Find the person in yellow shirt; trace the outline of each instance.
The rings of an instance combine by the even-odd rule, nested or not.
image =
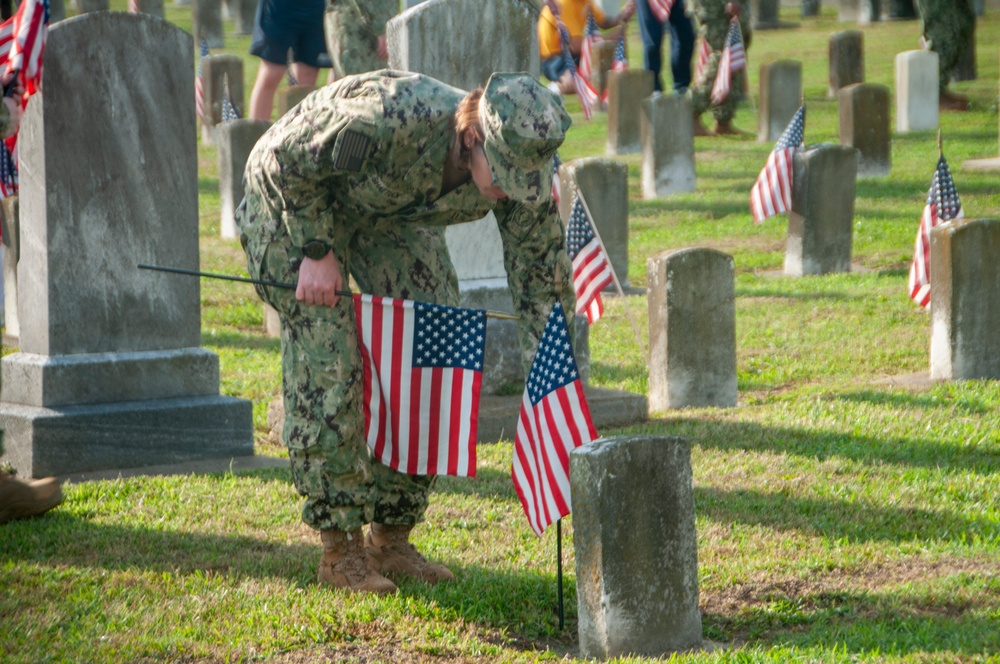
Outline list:
[[[595,0],[547,0],[539,16],[538,27],[539,47],[542,73],[552,82],[549,87],[554,93],[557,89],[561,94],[572,94],[575,90],[570,72],[563,56],[558,24],[560,19],[569,31],[570,37],[570,50],[574,63],[578,65],[588,14],[592,12],[600,29],[608,29],[619,25],[630,18],[635,12],[634,0],[628,0],[621,13],[615,17],[608,17]]]

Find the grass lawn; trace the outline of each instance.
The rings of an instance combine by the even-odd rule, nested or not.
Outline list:
[[[771,147],[753,137],[696,140],[697,193],[641,201],[639,155],[625,156],[630,178],[630,282],[646,284],[646,259],[663,250],[700,246],[722,250],[735,257],[739,402],[736,408],[662,412],[628,429],[599,432],[680,436],[691,440],[704,635],[716,649],[676,658],[684,662],[1000,662],[1000,381],[931,384],[904,378],[929,369],[929,316],[906,296],[907,272],[919,219],[938,155],[935,131],[893,136],[891,177],[858,181],[851,274],[794,279],[781,276],[786,230],[785,216],[753,225],[747,195]],[[68,483],[65,503],[45,517],[0,526],[0,662],[430,662],[574,660],[578,649],[572,518],[564,520],[566,628],[558,629],[554,529],[537,539],[526,522],[509,478],[511,444],[481,446],[477,480],[441,479],[416,543],[456,572],[458,582],[433,588],[411,581],[391,598],[353,597],[315,585],[320,539],[299,520],[300,502],[286,468],[249,472]],[[286,451],[267,442],[266,407],[280,390],[278,342],[262,333],[262,309],[251,286],[202,281],[202,344],[221,356],[222,393],[253,400],[257,454],[283,457]],[[1000,218],[1000,176],[962,169],[963,160],[998,156],[997,80],[1000,13],[993,8],[977,24],[978,79],[952,86],[972,100],[971,112],[941,114],[944,147],[967,218]],[[781,12],[799,28],[755,33],[748,55],[755,87],[759,64],[788,57],[802,61],[807,117],[805,143],[838,142],[837,103],[827,97],[828,34],[855,26],[837,23],[834,2],[818,18],[802,20],[794,7]],[[592,384],[640,392],[647,390],[646,366],[628,320],[628,308],[645,334],[645,298],[606,298],[606,316],[590,330]],[[246,274],[239,242],[220,239],[216,148],[199,145],[200,260],[205,271]],[[867,80],[892,86],[894,54],[917,47],[919,22],[903,21],[864,26]],[[603,154],[607,126],[603,114],[586,123],[574,98],[566,102],[576,121],[560,154],[564,160]],[[227,52],[244,55],[247,95],[257,69],[246,37],[227,36]],[[755,107],[748,102],[739,109],[735,125],[756,134]],[[189,30],[190,10],[167,2],[167,18]],[[628,51],[634,67],[642,61],[634,25]]]

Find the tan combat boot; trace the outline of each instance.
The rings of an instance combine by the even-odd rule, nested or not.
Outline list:
[[[353,592],[369,592],[382,595],[394,593],[398,590],[395,584],[370,567],[366,559],[360,528],[350,532],[331,530],[321,530],[321,537],[324,549],[320,562],[318,582]]]
[[[376,523],[372,523],[370,532],[365,540],[365,550],[371,566],[387,576],[408,576],[433,584],[443,581],[455,580],[454,574],[445,566],[427,561],[408,540],[412,526],[390,526]]]
[[[21,480],[15,477],[14,473],[0,470],[0,524],[16,519],[39,515],[53,508],[62,502],[63,496],[58,481],[51,477],[38,480]]]

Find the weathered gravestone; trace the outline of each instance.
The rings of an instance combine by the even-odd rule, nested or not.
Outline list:
[[[201,57],[203,84],[203,97],[204,113],[201,124],[201,141],[206,144],[214,144],[215,138],[214,134],[216,125],[222,122],[222,112],[223,100],[228,94],[240,118],[244,115],[243,60],[238,55],[220,54]]]
[[[860,0],[858,22],[861,24],[867,24],[879,21],[882,13],[882,0]]]
[[[938,98],[939,94],[939,57],[937,53],[927,50],[914,50],[898,53],[895,60],[896,130],[901,133],[938,128],[939,120]]]
[[[570,452],[570,478],[578,607],[578,629],[581,657],[603,659],[634,655],[655,657],[702,647],[701,617],[698,606],[698,570],[693,481],[689,442],[680,438],[645,436],[623,436],[599,439]]]
[[[309,94],[317,88],[315,86],[299,85],[292,85],[279,89],[277,102],[278,116],[282,116],[299,103]]]
[[[609,259],[622,287],[628,288],[628,167],[620,161],[603,158],[584,158],[563,163],[560,168],[560,178],[562,189],[560,212],[564,220],[569,218],[575,194],[581,194],[588,207],[598,234],[602,239]],[[605,290],[615,290],[612,285]]]
[[[852,147],[824,144],[794,154],[793,163],[792,207],[790,211],[784,271],[789,276],[815,275],[850,271],[857,166],[858,162],[857,151]]]
[[[891,169],[890,91],[888,86],[872,83],[863,83],[841,88],[839,92],[839,132],[841,144],[858,149],[857,176],[881,176],[888,175]]]
[[[754,30],[764,30],[795,27],[798,24],[782,22],[779,16],[780,0],[750,0],[750,7]]]
[[[647,260],[649,341],[649,400],[651,410],[656,411],[676,408],[709,406],[732,407],[737,403],[734,264],[732,256],[712,249],[690,248],[661,253]]]
[[[216,126],[216,142],[218,150],[219,185],[221,204],[220,231],[222,238],[234,238],[240,236],[234,218],[235,210],[244,197],[243,177],[248,157],[256,142],[270,126],[271,122],[246,119],[239,119],[225,122]]]
[[[608,78],[614,57],[614,52],[617,42],[614,40],[606,40],[595,45],[592,50],[592,60],[595,64],[592,65],[589,80],[596,91],[603,96],[608,86]]]
[[[199,44],[203,38],[206,42],[209,48],[223,48],[224,42],[222,16],[222,0],[194,0],[191,4],[192,10],[192,28],[195,44]]]
[[[819,15],[821,10],[821,0],[802,0],[801,15],[804,18],[815,17]]]
[[[105,11],[109,10],[110,6],[109,0],[77,0],[78,14],[90,13],[100,11]]]
[[[859,22],[861,15],[861,4],[864,0],[839,0],[838,11],[838,20],[841,22]]]
[[[164,16],[164,5],[163,0],[136,0],[138,12],[157,17],[162,19]]]
[[[607,115],[608,130],[606,148],[607,154],[612,155],[636,153],[641,151],[640,128],[641,102],[653,92],[653,73],[644,69],[629,69],[608,72],[608,92]]]
[[[255,17],[258,5],[260,0],[230,0],[229,5],[234,24],[234,32],[237,34],[251,34],[254,26]]]
[[[692,104],[687,95],[662,95],[655,93],[650,97],[642,101],[640,130],[642,147],[642,191],[644,199],[652,199],[674,193],[695,191],[695,161]]]
[[[199,280],[137,269],[138,263],[198,269],[197,159],[194,105],[175,102],[189,97],[194,84],[191,35],[170,23],[141,14],[98,12],[66,20],[50,28],[46,48],[45,92],[29,103],[20,129],[21,189],[18,315],[21,325],[20,352],[3,358],[0,428],[5,431],[6,459],[31,476],[151,465],[253,454],[252,408],[249,401],[219,396],[219,357],[201,347]],[[102,75],[94,77],[94,61],[102,62]],[[158,58],[136,58],[142,52],[158,53]]]
[[[780,60],[765,64],[760,67],[760,111],[758,123],[758,142],[774,142],[783,132],[802,103],[802,65],[799,61]]]
[[[829,42],[829,85],[828,96],[835,97],[838,90],[848,85],[864,82],[864,63],[863,32],[856,30],[847,30],[831,34]]]
[[[930,375],[932,379],[960,380],[983,379],[1000,379],[1000,260],[1000,219],[956,220],[941,224],[931,231],[931,311],[932,331],[930,351]]]

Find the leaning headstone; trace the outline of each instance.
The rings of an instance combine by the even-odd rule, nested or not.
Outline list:
[[[200,292],[198,279],[136,269],[139,263],[194,269],[199,267],[197,154],[194,105],[175,103],[188,98],[195,83],[192,36],[171,23],[141,14],[98,12],[59,22],[49,30],[45,55],[45,94],[35,96],[27,107],[19,134],[21,207],[18,311],[20,324],[20,352],[3,358],[0,428],[5,431],[6,459],[32,477],[248,455],[254,450],[251,402],[219,395],[219,356],[201,348]],[[102,62],[102,76],[93,76],[93,61]],[[143,52],[157,53],[157,58],[135,58]]]
[[[858,158],[856,149],[845,146],[824,144],[797,153],[793,159],[792,210],[790,210],[784,271],[787,276],[816,275],[850,271],[853,222]]]
[[[164,16],[164,5],[163,0],[136,0],[136,5],[140,14],[142,13],[157,17],[162,19]]]
[[[897,54],[895,61],[895,82],[896,130],[900,133],[938,128],[939,118],[938,98],[939,94],[939,57],[936,52],[928,50],[913,50]]]
[[[19,328],[17,313],[17,265],[19,257],[19,231],[18,216],[19,212],[18,195],[5,197],[0,205],[0,221],[2,221],[2,274],[3,284],[0,291],[3,295],[3,300],[0,304],[3,308],[4,333],[3,343],[10,346],[18,346]]]
[[[680,438],[648,436],[624,436],[599,439],[570,452],[570,478],[578,609],[578,631],[581,657],[602,660],[630,655],[654,657],[700,648],[702,641],[701,615],[698,606],[698,565],[690,443]]]
[[[649,402],[651,411],[690,407],[734,407],[737,403],[737,391],[734,265],[732,256],[712,249],[690,248],[677,251],[663,252],[647,260],[649,341]]]
[[[864,82],[864,58],[863,33],[858,30],[846,30],[831,34],[829,41],[829,87],[828,96],[835,97],[838,90],[848,85]]]
[[[307,96],[317,88],[315,86],[297,85],[293,85],[279,89],[277,97],[278,118],[282,116],[299,103]]]
[[[890,91],[887,85],[871,83],[862,83],[841,88],[839,92],[839,131],[841,144],[856,148],[859,152],[857,173],[860,177],[889,175],[891,167]]]
[[[1000,220],[972,219],[943,223],[931,230],[931,311],[932,331],[930,351],[930,378],[951,380],[1000,379],[1000,260]]]
[[[687,95],[661,95],[656,93],[641,102],[641,118],[640,129],[642,148],[642,197],[647,200],[675,193],[695,191],[695,161],[692,104]]]
[[[109,10],[110,6],[109,0],[77,0],[78,14],[82,14],[100,11],[105,11]]]
[[[613,62],[614,52],[617,42],[614,40],[605,40],[595,45],[592,50],[592,59],[596,64],[591,67],[590,82],[599,95],[603,95],[608,85],[608,76]]]
[[[584,158],[563,163],[559,170],[562,192],[559,211],[564,219],[568,219],[575,194],[581,193],[588,206],[598,233],[603,241],[609,259],[622,287],[628,287],[628,168],[623,162],[605,158]],[[615,290],[612,285],[606,290]]]
[[[204,116],[201,123],[201,132],[202,142],[206,144],[214,144],[214,129],[222,120],[222,103],[227,91],[239,116],[244,116],[243,60],[240,56],[227,54],[205,56],[201,59],[202,67]]]
[[[271,125],[270,121],[263,121],[247,119],[239,119],[223,123],[216,126],[215,140],[218,147],[218,166],[221,206],[220,229],[222,238],[234,238],[239,236],[234,217],[235,210],[244,197],[243,178],[247,160],[251,151],[258,140]]]
[[[608,72],[607,138],[606,151],[608,155],[617,155],[641,152],[640,128],[641,102],[653,92],[653,73],[644,69],[629,69]]]
[[[233,21],[235,34],[251,34],[254,26],[256,12],[259,0],[230,0],[230,11]]]
[[[804,18],[815,17],[820,14],[821,6],[821,0],[802,0],[801,15]]]
[[[802,103],[802,64],[798,61],[778,60],[760,66],[760,110],[758,124],[758,141],[765,143],[775,141],[782,133]]]
[[[861,4],[864,0],[839,0],[838,11],[838,20],[841,22],[859,22],[861,14]]]
[[[196,44],[200,43],[203,38],[210,48],[223,48],[224,42],[222,16],[222,0],[194,0],[191,4],[193,21],[192,30]]]

